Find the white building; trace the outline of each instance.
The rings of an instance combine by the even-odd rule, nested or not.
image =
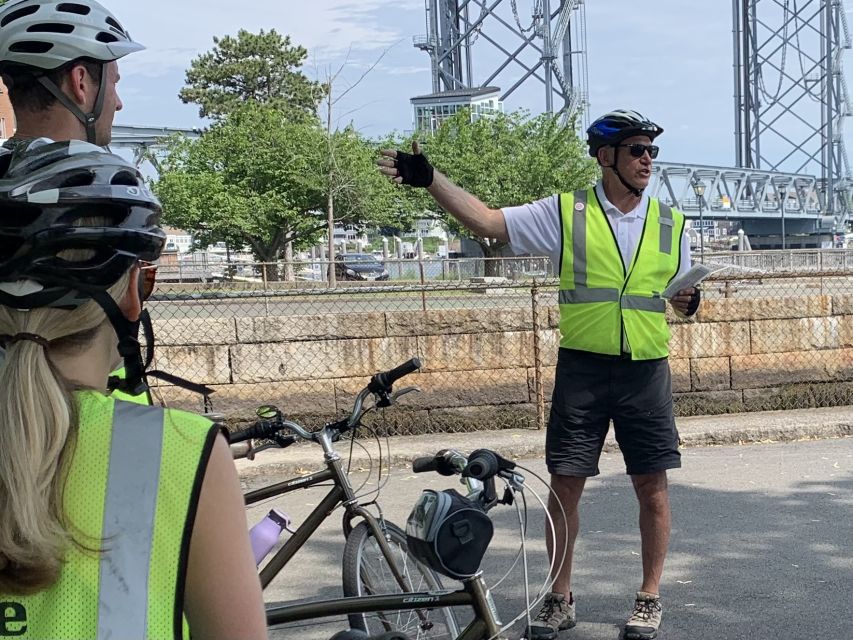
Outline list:
[[[448,243],[448,234],[440,220],[432,219],[419,219],[415,221],[413,235],[418,238],[437,237],[444,243]],[[405,234],[408,236],[411,234]]]
[[[182,254],[187,253],[191,250],[193,240],[193,236],[185,231],[169,227],[164,227],[164,231],[166,232],[166,250],[175,250]]]
[[[334,230],[334,244],[338,246],[345,244],[350,248],[354,248],[360,245],[363,246],[368,244],[368,240],[366,234],[362,231],[360,231],[351,225],[335,225]]]
[[[464,89],[428,94],[411,98],[413,109],[415,131],[436,131],[440,126],[442,121],[454,115],[461,109],[469,109],[471,113],[471,120],[475,121],[481,117],[488,117],[503,112],[503,104],[499,99],[500,89],[496,87],[486,87],[477,89]]]

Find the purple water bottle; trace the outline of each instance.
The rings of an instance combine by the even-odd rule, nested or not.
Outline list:
[[[286,530],[290,531],[290,526],[291,522],[288,515],[276,509],[271,509],[269,513],[257,524],[250,531],[250,540],[256,564],[258,566],[272,549],[280,538],[282,531]]]

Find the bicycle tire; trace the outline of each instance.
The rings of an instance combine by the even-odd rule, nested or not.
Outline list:
[[[387,562],[367,523],[362,521],[352,531],[346,541],[343,558],[343,590],[346,597],[400,593],[401,589],[388,568]],[[447,607],[436,609],[421,609],[422,614],[433,624],[432,629],[424,629],[421,620],[415,611],[395,611],[349,615],[350,627],[374,635],[392,631],[399,631],[408,635],[413,640],[455,639],[459,634],[459,627],[453,610]],[[440,576],[408,554],[406,535],[397,525],[386,522],[387,541],[397,560],[402,573],[409,582],[413,591],[433,591],[443,589]]]

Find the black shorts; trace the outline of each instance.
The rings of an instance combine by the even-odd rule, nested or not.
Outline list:
[[[577,477],[589,477],[599,474],[598,462],[611,419],[614,425],[615,436],[624,457],[627,473],[633,475],[651,473],[681,467],[677,431],[673,414],[670,368],[667,359],[636,361],[560,348],[552,404],[546,439],[546,461],[549,473]]]

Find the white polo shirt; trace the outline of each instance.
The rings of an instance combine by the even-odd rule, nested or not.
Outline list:
[[[545,255],[550,258],[555,270],[559,273],[562,241],[559,201],[559,195],[555,195],[525,205],[502,208],[512,249],[515,254]],[[630,265],[642,235],[649,202],[649,198],[644,193],[635,209],[627,213],[622,213],[605,197],[602,181],[595,185],[595,192],[614,233],[626,269]],[[691,263],[690,242],[687,233],[682,233],[679,275],[689,270]]]

